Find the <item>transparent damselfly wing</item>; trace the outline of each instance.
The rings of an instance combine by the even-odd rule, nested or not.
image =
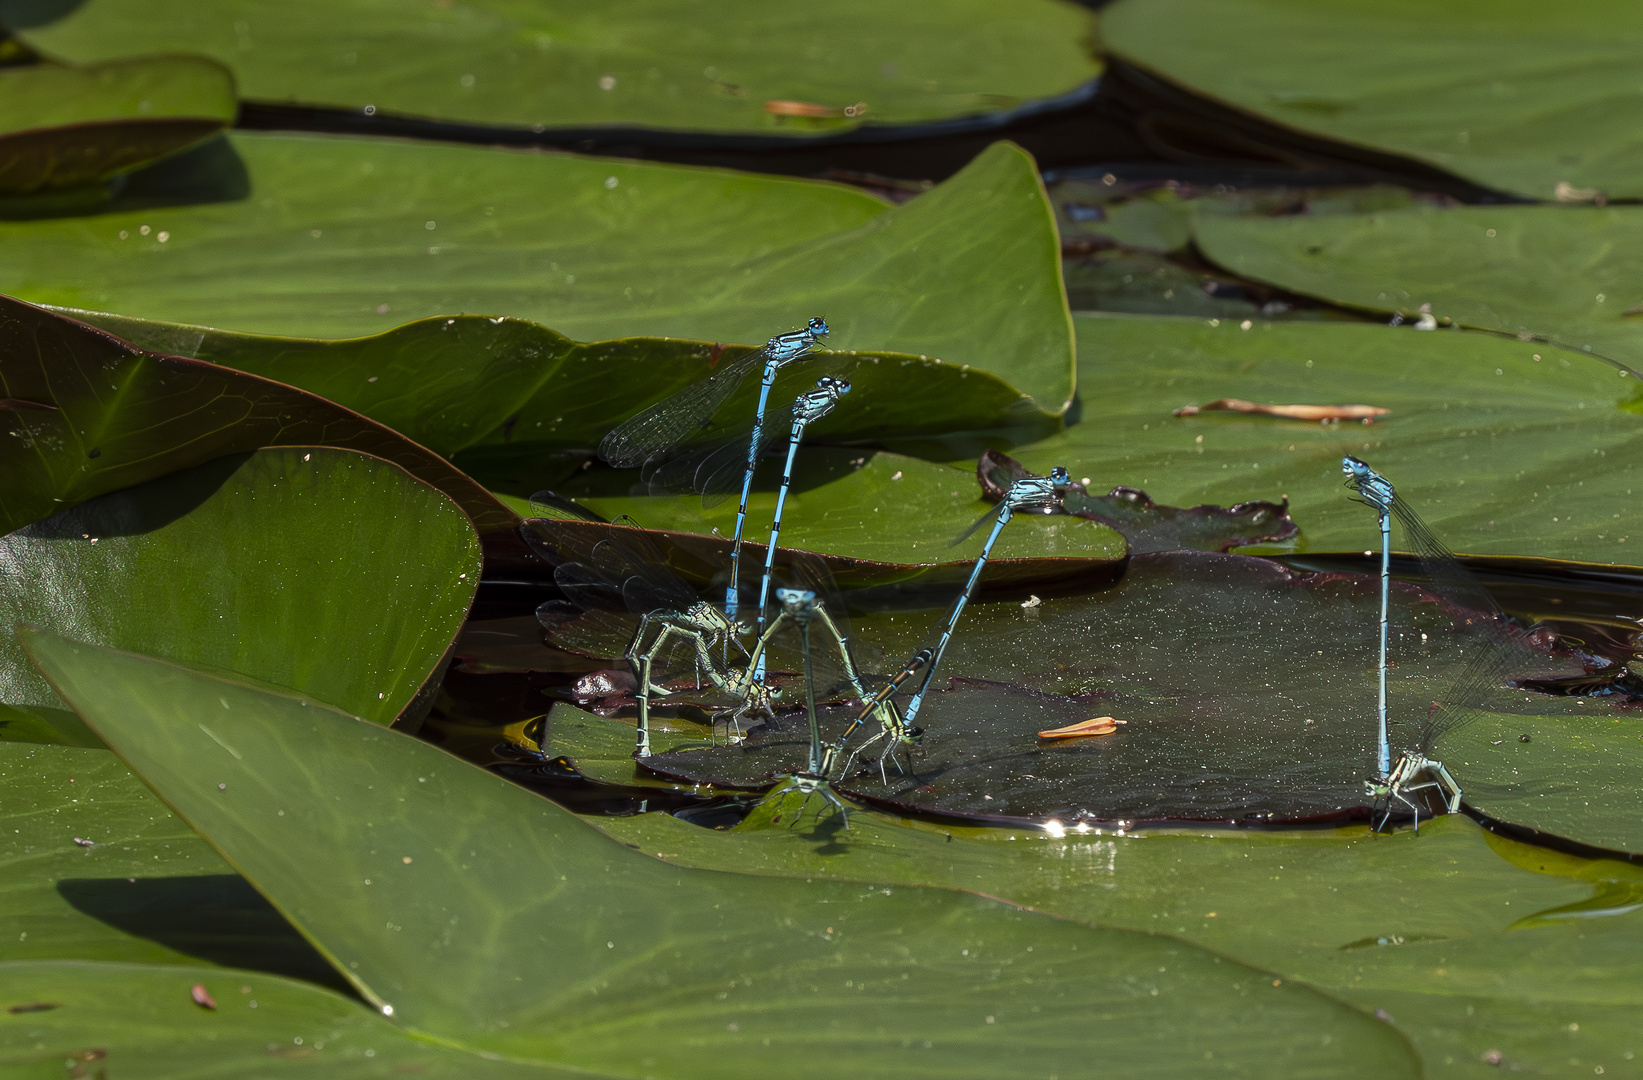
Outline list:
[[[749,353],[729,363],[707,378],[695,383],[632,417],[607,434],[599,448],[600,458],[615,468],[640,467],[688,441],[699,438],[702,432],[711,427],[714,418],[725,402],[740,386],[749,374],[762,366],[766,354],[762,350]]]
[[[1449,684],[1422,713],[1389,717],[1394,752],[1403,748],[1430,755],[1439,736],[1468,724],[1512,695],[1511,676],[1523,675],[1546,662],[1528,643],[1526,633],[1515,626],[1477,576],[1440,540],[1403,493],[1396,493],[1371,471],[1372,482],[1348,480],[1372,507],[1389,507],[1405,545],[1416,556],[1427,589],[1441,600],[1454,622],[1454,630],[1448,636],[1451,651]],[[1363,464],[1349,457],[1347,466]]]
[[[673,453],[657,456],[645,464],[640,476],[651,494],[662,495],[692,492],[702,495],[704,508],[717,506],[741,490],[751,447],[754,461],[762,461],[777,440],[786,441],[789,427],[785,417],[769,418],[759,427],[757,445],[753,445],[755,424],[750,418],[731,425],[708,425],[701,430],[701,437],[679,447]]]
[[[618,469],[644,466],[654,471],[682,445],[715,443],[732,436],[739,423],[733,424],[717,437],[703,435],[713,427],[717,414],[750,373],[758,369],[773,376],[774,371],[808,354],[829,331],[825,321],[817,316],[801,329],[772,337],[762,349],[735,359],[707,378],[689,386],[632,417],[609,433],[601,443],[600,457]],[[741,461],[745,465],[747,443],[744,439]]]

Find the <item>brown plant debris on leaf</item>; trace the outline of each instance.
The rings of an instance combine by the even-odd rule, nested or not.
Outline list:
[[[1109,735],[1115,733],[1119,726],[1128,722],[1108,716],[1104,716],[1061,727],[1039,731],[1036,736],[1040,739],[1063,739]]]
[[[764,102],[764,111],[769,114],[781,117],[798,117],[814,119],[830,119],[853,118],[867,113],[867,103],[861,102],[842,107],[835,107],[809,102],[776,99]]]
[[[1230,412],[1254,415],[1262,415],[1324,423],[1333,423],[1348,420],[1359,420],[1369,425],[1379,417],[1390,413],[1388,408],[1360,404],[1338,405],[1318,405],[1302,404],[1268,405],[1235,398],[1222,398],[1200,406],[1188,405],[1174,411],[1173,415],[1180,417],[1194,416],[1204,412]]]
[[[208,1010],[216,1011],[218,1005],[202,983],[194,983],[191,989],[191,997],[194,1003]]]
[[[1105,495],[1091,495],[1086,481],[1073,484],[1062,502],[1067,513],[1108,525],[1124,536],[1132,554],[1184,550],[1223,552],[1246,545],[1285,542],[1298,534],[1299,528],[1288,515],[1287,502],[1249,501],[1227,507],[1205,504],[1186,509],[1157,504],[1143,490],[1119,485]],[[1030,473],[1013,457],[988,449],[977,462],[977,475],[984,499],[999,501],[1012,482]]]

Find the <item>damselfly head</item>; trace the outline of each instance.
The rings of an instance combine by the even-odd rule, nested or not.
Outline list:
[[[816,317],[809,320],[807,327],[811,335],[816,338],[826,337],[829,333],[829,328],[822,317]]]
[[[1390,508],[1395,498],[1395,490],[1392,484],[1361,460],[1351,456],[1345,456],[1342,460],[1342,468],[1349,486],[1353,488],[1371,505],[1384,512]]]
[[[816,385],[818,390],[829,391],[837,395],[841,395],[849,393],[851,389],[851,385],[847,379],[830,376],[824,376],[818,380]]]
[[[1070,486],[1072,482],[1067,469],[1063,466],[1055,466],[1050,472],[1049,477],[1053,484],[1058,488],[1062,488]]]

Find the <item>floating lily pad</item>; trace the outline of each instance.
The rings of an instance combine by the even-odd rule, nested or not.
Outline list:
[[[0,198],[89,185],[135,168],[219,133],[234,121],[237,109],[232,76],[225,67],[202,57],[160,56],[76,68],[47,63],[0,68]]]
[[[1454,324],[1503,332],[1605,357],[1643,372],[1643,329],[1638,319],[1643,293],[1638,283],[1643,261],[1636,253],[1643,238],[1643,209],[1632,207],[1421,207],[1362,214],[1319,214],[1270,218],[1201,215],[1194,232],[1204,254],[1236,273],[1339,304],[1396,315],[1412,323],[1425,311],[1442,325]]]
[[[906,760],[861,763],[839,786],[884,804],[983,819],[1098,823],[1195,819],[1244,824],[1365,816],[1369,805],[1362,781],[1373,774],[1376,724],[1374,674],[1379,584],[1369,575],[1295,574],[1265,560],[1191,552],[1134,556],[1124,579],[1107,591],[1025,607],[1013,604],[972,605],[946,654],[942,670],[952,684],[929,698],[916,719],[925,736]],[[1395,723],[1426,715],[1429,703],[1443,697],[1468,634],[1430,595],[1400,586],[1391,617],[1389,711]],[[737,748],[680,751],[644,759],[647,770],[672,778],[754,789],[802,766],[808,741],[802,712],[784,712]],[[855,634],[895,656],[909,655],[937,612],[923,620],[902,615],[859,619]],[[1045,741],[1037,733],[1106,715],[1126,722],[1111,736]],[[1581,708],[1568,698],[1537,698],[1532,711],[1568,720]],[[842,708],[827,714],[823,739],[836,739],[853,712]],[[1549,670],[1579,667],[1542,656],[1532,662]]]
[[[269,445],[333,445],[364,452],[391,462],[453,498],[492,545],[492,558],[526,557],[515,531],[518,519],[478,484],[417,444],[351,411],[291,387],[210,364],[145,352],[78,322],[5,297],[0,299],[0,463],[8,482],[0,492],[0,531],[9,532],[66,506],[230,454]]]
[[[630,125],[724,132],[824,133],[868,121],[904,123],[995,112],[1030,99],[1060,94],[1096,75],[1089,12],[1052,0],[1027,0],[1006,13],[980,0],[944,4],[924,0],[888,7],[858,0],[833,0],[789,10],[745,1],[707,9],[658,0],[589,9],[569,4],[529,5],[487,0],[457,8],[402,9],[362,0],[328,4],[304,0],[273,11],[248,0],[221,3],[204,12],[176,0],[93,0],[59,21],[26,30],[25,39],[42,50],[81,61],[179,49],[214,57],[233,67],[247,98],[393,113],[490,125]],[[769,110],[770,101],[810,104],[814,117],[796,108]]]
[[[0,1020],[0,1067],[28,1075],[95,1077],[100,1074],[159,1079],[187,1075],[233,1079],[290,1075],[334,1077],[413,1075],[434,1078],[565,1078],[573,1074],[550,1066],[487,1059],[416,1039],[350,997],[303,982],[260,974],[211,968],[72,961],[0,963],[0,1001],[7,1013]]]
[[[1593,847],[1643,856],[1643,826],[1636,812],[1638,770],[1643,767],[1643,718],[1599,700],[1576,699],[1577,708],[1562,706],[1544,715],[1486,716],[1438,739],[1437,754],[1461,782],[1467,804],[1491,819]]]
[[[477,538],[467,519],[451,501],[388,462],[352,452],[313,447],[269,449],[226,458],[80,504],[0,539],[0,715],[13,720],[19,708],[47,718],[64,706],[27,662],[13,633],[20,624],[40,625],[112,646],[140,646],[163,656],[214,667],[298,692],[378,723],[390,723],[433,687],[426,686],[466,615],[481,571]],[[347,649],[349,663],[337,664],[338,649]]]
[[[995,144],[950,180],[899,208],[842,185],[689,168],[401,141],[238,134],[204,157],[200,151],[159,166],[140,199],[129,192],[94,216],[11,224],[0,260],[0,290],[35,302],[262,334],[351,337],[379,333],[399,321],[465,312],[530,319],[585,341],[652,335],[757,345],[819,314],[829,320],[833,349],[899,351],[995,373],[1050,412],[1061,412],[1073,392],[1073,341],[1062,288],[1055,220],[1029,155],[1008,143]],[[214,177],[225,190],[214,203],[192,193]],[[65,258],[77,268],[67,279],[59,272]]]
[[[1552,8],[1527,2],[1430,4],[1365,0],[1319,5],[1302,0],[1129,0],[1102,13],[1101,39],[1109,53],[1228,106],[1300,132],[1420,160],[1496,190],[1544,199],[1569,196],[1583,187],[1630,199],[1643,193],[1637,179],[1643,155],[1633,102],[1637,88],[1627,61],[1643,39],[1643,22],[1636,7],[1618,0],[1586,0],[1578,5]]]
[[[1162,938],[1078,927],[983,899],[935,890],[884,890],[678,870],[626,849],[544,800],[402,734],[360,723],[344,714],[164,663],[34,633],[33,655],[106,740],[312,938],[373,1004],[409,1030],[511,1058],[661,1076],[762,1075],[833,1076],[841,1068],[934,1067],[945,1075],[991,1077],[1085,1071],[1093,1050],[1102,1068],[1194,1069],[1207,1059],[1258,1072],[1272,1067],[1371,1077],[1414,1068],[1408,1048],[1395,1032],[1301,986],[1271,984],[1266,975]]]
[[[10,825],[0,835],[0,857],[11,870],[0,892],[0,932],[8,943],[8,960],[80,959],[173,964],[222,963],[347,987],[289,925],[203,841],[153,797],[117,758],[106,750],[0,743],[0,781],[6,789]]]
[[[1613,563],[1638,562],[1630,550],[1643,541],[1643,474],[1636,473],[1643,419],[1627,408],[1639,386],[1599,359],[1542,345],[1456,331],[1430,333],[1361,324],[1279,323],[1093,316],[1079,318],[1082,412],[1066,433],[1010,450],[1028,469],[1041,474],[1060,463],[1097,490],[1119,484],[1142,488],[1160,502],[1181,506],[1288,498],[1304,550],[1362,551],[1379,543],[1373,513],[1349,499],[1339,471],[1342,455],[1360,456],[1392,481],[1452,549]],[[1230,396],[1266,403],[1367,404],[1391,409],[1378,423],[1323,424],[1225,412],[1176,418],[1175,409]]]
[[[955,547],[954,540],[992,507],[978,496],[974,472],[894,454],[816,448],[802,449],[797,461],[794,484],[785,504],[780,545],[856,560],[926,567],[943,566],[950,576],[979,549],[979,541]],[[990,583],[1037,577],[1048,587],[1055,563],[1072,570],[1075,562],[1122,559],[1125,549],[1122,537],[1105,525],[1063,516],[1033,516],[1005,531],[994,550],[998,565],[988,571]],[[599,495],[613,485],[590,473],[585,480],[566,485],[563,490],[606,517],[628,514],[647,527],[732,536],[737,507],[733,500],[706,509],[698,496]],[[781,462],[772,460],[760,470],[749,505],[748,540],[764,540],[773,516]],[[1009,563],[1040,558],[1048,564],[1036,571],[1023,563],[1017,572]],[[728,566],[728,550],[712,564]],[[763,545],[758,544],[758,565],[762,565]]]
[[[71,311],[72,315],[147,349],[207,361],[298,387],[369,417],[448,458],[456,458],[480,480],[528,496],[547,482],[532,466],[556,454],[579,451],[586,456],[621,421],[753,351],[750,347],[654,338],[632,338],[583,344],[525,320],[468,315],[426,319],[362,338],[332,340],[243,334],[93,312]],[[779,373],[772,400],[789,401],[824,375],[844,377],[853,385],[847,405],[811,425],[809,438],[836,442],[873,441],[890,430],[904,437],[939,437],[955,432],[1006,432],[1017,439],[1042,437],[1059,427],[1058,420],[996,376],[923,356],[821,352]],[[752,415],[759,388],[755,375],[720,408],[721,417]],[[534,473],[536,479],[510,484],[510,474]]]
[[[1450,817],[1381,836],[1356,828],[1195,833],[1146,832],[1125,836],[931,825],[863,810],[851,813],[849,830],[812,808],[796,818],[796,799],[785,808],[761,806],[736,830],[704,829],[660,813],[598,820],[610,834],[677,864],[803,878],[953,886],[1005,897],[1079,921],[1172,935],[1268,968],[1285,981],[1303,979],[1383,1019],[1412,1042],[1429,1072],[1483,1079],[1500,1073],[1485,1057],[1490,1051],[1509,1067],[1555,1074],[1593,1071],[1622,1072],[1639,1051],[1633,1015],[1643,1002],[1629,964],[1639,956],[1638,914],[1595,909],[1521,929],[1525,913],[1547,916],[1595,898],[1593,888],[1618,890],[1626,864],[1581,860],[1491,836],[1464,817]]]

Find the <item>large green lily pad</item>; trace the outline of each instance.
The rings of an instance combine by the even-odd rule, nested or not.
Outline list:
[[[218,964],[286,975],[347,990],[346,983],[267,902],[191,829],[173,815],[107,750],[0,743],[0,780],[7,794],[8,827],[0,831],[0,863],[8,869],[0,888],[0,926],[8,960],[90,959],[151,964]]]
[[[501,1077],[557,1078],[573,1075],[566,1070],[480,1057],[412,1038],[353,999],[301,982],[267,975],[216,969],[101,962],[15,962],[0,963],[0,1066],[12,1075],[87,1077],[103,1075],[158,1080],[184,1076],[234,1080],[293,1074],[329,1078],[416,1076],[436,1078]],[[212,1008],[196,1004],[195,986],[202,989]]]
[[[472,313],[533,319],[584,341],[646,334],[758,345],[820,313],[830,321],[834,349],[903,351],[995,373],[1054,413],[1072,396],[1073,341],[1062,289],[1055,221],[1030,157],[1012,144],[996,144],[946,183],[896,209],[846,186],[671,166],[607,162],[565,156],[380,140],[238,135],[164,166],[196,188],[213,175],[225,185],[224,201],[162,206],[128,193],[97,216],[17,223],[0,255],[0,290],[36,302],[291,337],[375,334],[400,319]],[[59,272],[65,258],[78,268],[69,279]]]
[[[92,312],[67,312],[147,349],[209,361],[298,387],[370,417],[448,458],[458,458],[481,480],[529,495],[547,482],[537,463],[560,452],[589,451],[619,422],[752,351],[751,347],[659,338],[633,338],[583,344],[527,320],[469,315],[425,319],[363,338],[332,340],[243,334]],[[789,401],[825,375],[847,378],[853,388],[844,405],[808,428],[810,439],[835,442],[874,441],[890,430],[908,438],[1005,432],[1016,438],[1039,438],[1060,426],[1056,418],[991,373],[958,367],[927,356],[819,352],[781,372],[771,393],[775,402]],[[759,387],[755,374],[721,408],[722,417],[752,416]],[[536,474],[525,484],[509,483],[514,475]]]
[[[450,500],[386,461],[347,451],[313,447],[269,449],[222,459],[81,504],[0,539],[0,711],[13,720],[17,710],[62,710],[62,704],[24,658],[13,631],[21,624],[39,625],[112,646],[142,647],[156,654],[237,673],[329,703],[376,723],[390,723],[416,701],[454,638],[472,601],[480,570],[479,543],[470,522]]]
[[[760,806],[742,827],[726,831],[699,828],[664,814],[598,819],[602,830],[678,864],[811,879],[956,886],[1001,896],[1080,921],[1173,935],[1270,969],[1286,983],[1302,979],[1384,1019],[1416,1044],[1426,1074],[1475,1078],[1499,1076],[1499,1066],[1563,1076],[1624,1073],[1640,1052],[1634,1016],[1643,1002],[1629,967],[1640,954],[1639,912],[1601,898],[1628,890],[1636,869],[1613,861],[1589,862],[1491,837],[1463,817],[1451,817],[1381,836],[1361,828],[1278,832],[1143,833],[1130,836],[931,826],[863,811],[852,812],[848,831],[833,817],[816,818],[816,804],[796,819],[793,798],[784,806]]]
[[[1643,41],[1643,16],[1625,0],[1590,0],[1554,7],[1518,0],[1501,3],[1473,0],[1434,5],[1412,0],[1353,0],[1321,5],[1302,0],[1127,0],[1102,13],[1101,42],[1112,54],[1241,111],[1292,129],[1426,162],[1487,187],[1536,198],[1592,198],[1591,188],[1617,198],[1637,198],[1643,154],[1631,58]]]
[[[981,539],[957,547],[953,541],[980,517],[997,510],[980,496],[974,472],[890,453],[801,448],[793,488],[785,502],[780,545],[868,561],[927,565],[975,558]],[[1124,539],[1108,526],[1069,516],[1021,515],[1003,532],[993,551],[996,559],[1065,558],[1121,559],[1125,552]],[[697,496],[585,495],[585,490],[606,491],[613,485],[591,473],[585,480],[564,486],[584,504],[609,518],[627,513],[644,526],[732,536],[739,503],[732,499],[707,508]],[[750,500],[746,539],[764,542],[773,519],[781,462],[772,460],[763,467]]]
[[[81,61],[180,49],[215,57],[233,68],[248,98],[392,113],[495,125],[632,125],[697,131],[807,133],[838,130],[863,122],[843,109],[865,103],[860,117],[881,123],[906,123],[985,113],[1067,91],[1096,74],[1089,13],[1057,0],[1028,0],[1006,12],[980,0],[940,3],[922,0],[887,7],[862,0],[835,0],[789,9],[743,0],[706,10],[671,0],[638,0],[607,8],[484,0],[459,6],[409,9],[375,0],[301,1],[272,10],[250,0],[216,3],[208,12],[174,0],[93,0],[60,21],[25,31],[25,39],[42,50]],[[807,102],[834,110],[828,119],[783,118],[763,108],[771,99]]]
[[[1555,714],[1507,716],[1487,715],[1438,739],[1437,752],[1462,785],[1468,805],[1493,819],[1603,849],[1643,856],[1643,824],[1637,812],[1638,771],[1643,762],[1643,725],[1625,711],[1608,708],[1602,700],[1575,699],[1578,708],[1559,708]]]
[[[0,68],[0,196],[16,196],[89,184],[137,167],[217,133],[233,122],[237,109],[232,75],[221,65],[200,57],[167,56],[111,62],[82,69],[48,63]]]
[[[505,555],[497,541],[518,549],[516,517],[478,484],[423,447],[351,411],[291,387],[210,364],[145,352],[79,322],[0,296],[0,467],[8,481],[0,491],[0,531],[9,532],[66,506],[229,454],[271,445],[337,445],[389,460],[454,499],[492,543],[493,555]]]
[[[1237,1069],[1380,1075],[1414,1067],[1397,1033],[1307,990],[1165,939],[1075,927],[980,898],[944,892],[793,882],[677,870],[612,842],[550,803],[400,733],[365,725],[341,713],[166,663],[35,633],[29,646],[54,683],[137,772],[272,899],[384,1014],[414,1031],[511,1057],[662,1076],[724,1075],[902,1073],[912,1066],[956,1076],[1099,1075],[1116,1068],[1196,1069],[1208,1060]]]
[[[1454,550],[1532,555],[1597,562],[1636,562],[1643,524],[1633,490],[1643,496],[1643,476],[1634,473],[1643,421],[1627,407],[1638,384],[1592,356],[1491,335],[1339,323],[1271,323],[1109,316],[1079,317],[1082,414],[1066,432],[1010,452],[1036,473],[1061,463],[1097,487],[1130,484],[1173,506],[1287,497],[1308,550],[1365,550],[1379,542],[1373,513],[1350,499],[1339,469],[1342,455],[1358,455],[1384,474]],[[1229,412],[1176,418],[1173,410],[1228,396],[1264,403],[1371,404],[1392,410],[1377,422],[1327,424]]]
[[[1234,272],[1333,302],[1416,320],[1425,304],[1436,320],[1544,340],[1611,359],[1636,371],[1643,370],[1643,330],[1636,315],[1643,298],[1638,247],[1643,238],[1643,210],[1633,207],[1470,207],[1441,209],[1425,206],[1363,214],[1311,214],[1269,218],[1199,214],[1194,235],[1206,255]]]

